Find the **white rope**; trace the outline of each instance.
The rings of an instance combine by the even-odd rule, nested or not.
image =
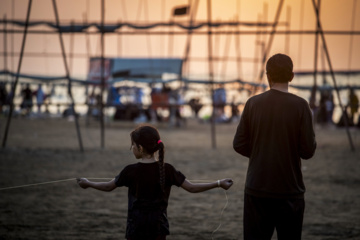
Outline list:
[[[38,183],[29,184],[16,186],[1,188],[0,187],[0,191],[12,189],[22,188],[26,187],[37,186],[41,185],[57,183],[61,182],[72,181],[76,180],[78,178],[70,178],[68,179],[64,179],[51,181]],[[218,231],[220,228],[222,224],[222,217],[225,210],[228,204],[228,197],[226,191],[224,190],[225,195],[226,199],[226,202],[221,212],[220,217],[220,222],[218,226],[212,233],[212,240],[214,239],[213,237],[214,233]],[[86,179],[99,180],[111,180],[114,178],[88,178]],[[188,181],[199,182],[205,182],[216,181],[214,180],[190,180]]]
[[[224,212],[227,207],[229,200],[228,202],[228,198],[226,190],[224,190],[225,195],[226,199],[226,202],[223,208],[222,209],[220,216],[220,222],[217,228],[212,232],[211,239],[213,240],[214,238],[214,233],[215,233],[219,230],[222,225],[222,220],[223,214]],[[190,180],[188,181],[195,182],[204,182],[219,181],[217,180],[201,180],[198,179],[194,180]]]
[[[215,232],[217,232],[220,228],[222,224],[222,217],[225,210],[228,204],[228,197],[225,189],[224,191],[226,199],[226,202],[221,212],[220,217],[220,222],[217,228],[212,232],[212,236],[211,239],[213,240],[214,238],[214,236],[213,236]]]
[[[60,183],[58,182],[72,181],[78,179],[76,178],[68,178],[70,179],[65,179],[52,181],[37,183],[22,185],[10,187],[0,188],[0,191],[4,190],[20,188],[35,186],[47,184]],[[110,180],[113,178],[89,178],[87,179],[100,180]]]
[[[0,188],[0,191],[4,190],[20,188],[35,186],[47,184],[60,183],[58,182],[72,181],[78,179],[76,178],[70,178],[68,179],[56,180],[52,181],[37,183],[23,185],[8,187]],[[86,179],[99,180],[111,180],[114,178],[88,178]],[[204,182],[217,181],[215,180],[190,180],[188,181],[197,182]]]

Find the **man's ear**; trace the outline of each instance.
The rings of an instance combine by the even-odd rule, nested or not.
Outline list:
[[[292,75],[290,80],[288,81],[291,82],[292,81],[294,77],[294,73],[292,71]]]
[[[267,73],[266,74],[267,78],[270,88],[272,85],[272,83],[270,75]]]
[[[140,144],[139,146],[139,152],[142,153],[143,153],[143,148]]]

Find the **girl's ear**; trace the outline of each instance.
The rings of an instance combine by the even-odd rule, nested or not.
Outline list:
[[[142,155],[143,151],[143,148],[140,144],[139,146],[139,151]]]

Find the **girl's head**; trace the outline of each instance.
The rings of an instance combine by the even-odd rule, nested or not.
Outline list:
[[[159,151],[158,156],[159,160],[158,158],[160,173],[160,183],[162,187],[163,190],[164,188],[165,175],[164,164],[164,145],[160,138],[159,131],[158,133],[157,129],[149,125],[141,125],[131,132],[130,137],[131,135],[131,141],[132,145],[136,145],[137,149],[142,149],[143,153],[145,152],[145,153],[150,155],[154,155],[155,152]],[[135,151],[134,153],[136,158],[140,158],[140,156],[135,154]]]
[[[153,127],[149,125],[142,125],[138,127],[133,131],[132,131],[130,135],[132,144],[134,144],[139,148],[141,147],[146,154],[152,155],[161,148],[163,148],[163,145],[161,141],[159,143],[160,137],[160,136],[156,128]]]

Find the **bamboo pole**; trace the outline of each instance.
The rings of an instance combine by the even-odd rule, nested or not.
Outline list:
[[[14,34],[11,34],[11,53],[14,53]],[[14,19],[15,13],[15,0],[13,0],[12,3],[12,15],[11,13],[12,19]],[[11,57],[11,70],[12,72],[15,68],[14,65],[14,59],[15,58]],[[14,26],[12,26],[12,31],[14,28]]]
[[[243,71],[242,70],[242,66],[241,51],[240,42],[241,44],[240,38],[240,34],[234,34],[235,36],[235,43],[236,59],[237,67],[238,79],[241,79]],[[236,8],[238,12],[239,13],[235,15],[235,19],[236,21],[240,21],[241,13],[240,15],[241,10],[240,5],[240,0],[237,0],[236,3]],[[238,31],[240,30],[240,26],[237,26],[236,29]],[[229,58],[228,58],[229,60],[231,59]]]
[[[220,76],[222,77],[226,75],[227,66],[229,53],[231,42],[232,35],[227,35],[226,37],[224,49],[224,53],[223,55],[224,61],[222,62],[222,66],[220,74],[221,74]]]
[[[260,83],[261,83],[265,72],[265,64],[272,45],[273,39],[275,35],[276,31],[277,23],[278,23],[284,0],[280,0],[276,14],[274,22],[271,33],[263,55],[261,67],[261,70],[259,78],[258,78]]]
[[[229,61],[238,61],[240,60],[244,62],[254,62],[259,61],[259,58],[247,57],[225,57],[227,58],[221,57],[213,56],[213,61],[223,61],[226,59]],[[62,54],[53,52],[47,53],[31,53],[27,52],[29,53],[24,53],[24,56],[39,57],[55,57],[62,56]],[[75,58],[84,58],[88,59],[93,55],[90,50],[90,54],[87,53],[83,54],[79,53],[71,55]],[[193,61],[207,61],[209,57],[195,57],[191,57],[192,62]],[[19,52],[10,53],[0,52],[0,56],[5,54],[9,57],[10,56],[17,56],[21,53]],[[109,57],[117,57],[117,55],[112,55]]]
[[[7,20],[6,13],[4,16],[4,23],[5,21],[4,28],[4,35],[3,33],[4,41],[4,56],[3,54],[4,58],[4,70],[7,71],[8,71],[8,62],[7,57],[8,59],[7,54],[8,56],[7,51],[7,23],[6,25]],[[8,79],[7,77],[8,75],[6,76],[6,80]]]
[[[141,30],[137,31],[125,31],[117,32],[119,31],[109,32],[105,33],[108,35],[114,34],[113,35],[123,34],[121,35],[170,35],[168,34],[177,35],[188,35],[187,31],[154,31]],[[229,35],[238,34],[245,35],[268,34],[272,34],[273,30],[261,30],[257,31],[249,30],[237,30],[235,31],[218,31],[212,32],[212,35]],[[285,34],[294,35],[314,35],[316,32],[316,30],[277,30],[276,33],[278,35],[287,35]],[[349,30],[327,30],[322,32],[327,35],[360,35],[360,31],[356,30],[353,31]],[[56,31],[32,30],[28,30],[28,33],[35,34],[56,34],[59,32]],[[209,31],[201,31],[197,30],[192,32],[193,35],[207,35]],[[98,35],[100,31],[93,31],[91,32],[84,31],[76,33],[81,34]],[[21,34],[24,32],[20,30],[14,30],[8,29],[7,33],[17,34]],[[0,29],[0,33],[4,33],[4,29]],[[65,32],[62,34],[71,34],[71,32]]]
[[[253,75],[255,79],[258,73],[258,71],[260,56],[259,51],[260,45],[262,45],[261,37],[260,34],[256,34],[255,37],[254,55],[253,59],[257,59],[259,61],[254,62],[253,67]],[[261,15],[259,14],[258,14],[258,20],[260,23],[261,19]],[[259,28],[259,27],[260,26],[256,27]]]
[[[213,111],[212,110],[211,125],[211,138],[212,148],[216,150],[216,139],[215,120],[215,115],[214,92],[213,74],[213,70],[212,51],[212,31],[210,26],[211,20],[211,0],[207,0],[207,14],[209,27],[208,28],[208,52],[209,74],[209,78],[211,82],[211,95]]]
[[[301,1],[300,6],[300,13],[299,24],[299,28],[302,32],[303,28],[304,18],[304,1],[306,0],[299,0]],[[298,61],[299,67],[301,66],[302,58],[302,43],[303,39],[301,34],[299,37],[298,52]]]
[[[312,0],[313,5],[315,13],[316,13],[316,19],[318,27],[319,33],[321,37],[323,44],[323,49],[324,49],[327,60],[335,89],[338,97],[339,105],[341,108],[343,113],[345,126],[351,150],[355,152],[355,148],[349,131],[349,125],[347,117],[346,110],[343,106],[335,77],[332,66],[331,61],[328,50],[322,27],[320,20],[319,14],[319,10],[316,5],[315,0]]]
[[[312,98],[311,100],[314,105],[315,105],[316,101],[317,81],[318,67],[318,46],[319,30],[319,26],[317,22],[316,24],[315,42],[314,53],[314,64],[313,81],[314,79],[313,85],[314,89],[312,93]],[[318,0],[318,4],[317,7],[320,11],[320,0]],[[314,119],[316,119],[316,116],[314,116]]]
[[[290,21],[291,23],[291,7],[289,6],[287,6],[287,10],[286,14],[287,24],[286,30],[288,30],[289,31],[291,26]],[[287,34],[285,36],[285,42],[284,47],[285,49],[284,48],[285,53],[289,55],[290,43],[290,36],[291,35]]]
[[[89,105],[93,103],[89,102],[89,87],[90,86],[86,85],[86,91],[85,89],[86,97],[86,103],[88,107],[88,110],[86,114],[86,118],[85,123],[86,123],[86,127],[88,127],[90,123],[91,109],[91,105]],[[89,35],[87,34],[85,35],[86,47],[86,51],[85,58],[89,60],[87,61],[90,61],[91,55],[91,51]],[[87,17],[88,11],[88,2],[87,0],[86,9],[86,13],[83,14],[84,23],[87,24],[88,20],[88,15]],[[91,80],[87,78],[86,80]],[[76,56],[74,55],[73,55],[74,57]],[[93,89],[95,88],[94,86]],[[90,69],[90,66],[89,67]]]
[[[191,42],[193,30],[189,29],[187,32],[187,38],[185,50],[184,54],[183,67],[183,75],[184,73],[188,75],[190,71],[190,65],[189,67],[190,58],[190,54]],[[189,26],[193,26],[192,25],[196,16],[199,0],[195,0],[195,3],[191,6],[190,7],[190,11]]]
[[[353,34],[350,35],[349,44],[349,49],[348,66],[349,71],[351,68],[352,59],[353,49]],[[351,31],[353,31],[355,27],[356,13],[356,0],[353,0],[353,7],[352,16],[351,27]],[[349,76],[347,79],[349,85]]]
[[[103,149],[105,146],[105,140],[104,121],[104,105],[103,101],[105,85],[105,67],[104,48],[104,27],[105,9],[105,5],[104,0],[101,0],[101,80],[100,105],[100,113],[101,141],[101,148]]]
[[[70,48],[69,59],[69,74],[71,75],[73,72],[73,60],[74,44],[74,33],[70,35],[70,43],[69,50]],[[71,26],[73,29],[74,25],[74,23],[72,20],[71,22]]]
[[[31,9],[32,4],[32,0],[29,0],[27,13],[26,18],[25,26],[23,34],[23,38],[22,43],[20,56],[18,66],[17,73],[14,84],[13,83],[12,89],[12,93],[10,101],[10,107],[9,114],[7,120],[5,131],[3,139],[2,146],[4,149],[6,146],[7,138],[11,122],[11,118],[13,113],[14,107],[13,101],[16,93],[16,89],[18,82],[20,72],[22,63],[23,55],[25,47],[26,39],[28,31],[29,20]]]
[[[72,93],[72,84],[66,56],[64,44],[61,31],[58,27],[59,30],[58,35],[59,33],[59,37],[61,48],[64,64],[65,69],[66,73],[66,77],[68,81],[68,92],[71,102],[71,108],[74,115],[75,120],[75,124],[77,133],[80,150],[82,152],[84,151],[83,146],[80,129],[79,124],[78,116],[75,110],[75,104],[74,99]],[[56,26],[59,27],[59,21],[58,8],[57,10],[56,0],[53,0],[53,5],[55,16],[56,22]]]

